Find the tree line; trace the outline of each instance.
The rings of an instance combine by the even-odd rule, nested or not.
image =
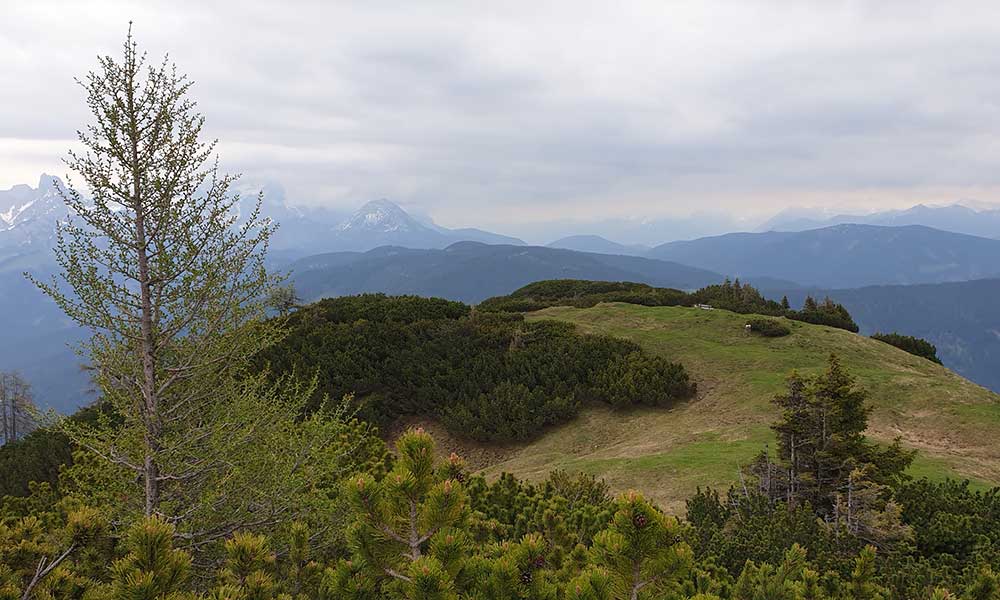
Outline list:
[[[937,355],[937,348],[929,342],[921,338],[894,333],[885,333],[877,332],[870,337],[901,349],[909,353],[929,360],[938,364],[943,364]]]

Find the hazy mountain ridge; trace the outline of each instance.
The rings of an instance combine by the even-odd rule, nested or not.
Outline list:
[[[745,278],[774,277],[820,287],[852,288],[869,285],[935,283],[992,277],[1000,273],[1000,241],[938,230],[922,226],[885,227],[881,226],[847,224],[799,232],[735,233],[683,242],[671,242],[652,249],[647,256],[669,260]]]
[[[538,279],[565,278],[625,280],[690,289],[738,276],[764,289],[782,289],[799,298],[798,281],[835,291],[834,297],[858,316],[866,330],[892,328],[933,340],[949,365],[983,384],[999,386],[983,374],[995,358],[990,331],[1000,331],[987,307],[963,324],[938,328],[892,327],[897,321],[882,319],[883,301],[868,293],[852,295],[847,289],[867,284],[906,283],[989,277],[1000,273],[1000,242],[921,227],[840,226],[804,232],[741,233],[661,245],[642,257],[642,246],[616,243],[598,235],[579,235],[557,240],[547,247],[527,246],[519,239],[473,228],[449,229],[435,224],[427,215],[417,219],[387,199],[368,203],[352,214],[291,204],[279,184],[245,185],[233,189],[242,195],[235,211],[241,220],[252,210],[259,193],[263,194],[262,214],[281,224],[268,251],[271,265],[282,271],[291,270],[304,298],[374,291],[442,296],[472,302],[508,292]],[[0,193],[0,367],[20,369],[34,381],[40,400],[66,410],[86,400],[87,380],[67,344],[83,338],[84,332],[66,319],[55,305],[21,276],[24,269],[45,277],[56,271],[52,252],[57,222],[69,214],[57,191],[60,179],[42,174],[36,187],[20,184]],[[920,314],[924,323],[950,323],[955,304],[946,301],[927,306]],[[655,229],[656,221],[643,224],[646,235]],[[870,319],[863,303],[874,302]]]
[[[474,242],[459,242],[442,249],[411,249],[396,247],[382,247],[363,253],[331,253],[302,259],[291,265],[294,283],[299,294],[307,300],[328,296],[373,292],[428,295],[474,303],[489,297],[508,293],[528,283],[542,279],[567,278],[642,281],[657,285],[691,289],[722,281],[723,275],[670,262],[637,257],[590,253],[536,246],[490,245]]]
[[[815,211],[796,209],[790,209],[779,213],[757,228],[757,232],[776,231],[801,231],[826,227],[842,224],[861,224],[887,226],[896,226],[919,225],[952,232],[991,238],[1000,238],[1000,207],[976,209],[960,203],[944,206],[931,206],[920,204],[904,210],[883,211],[865,215],[842,214],[831,216],[822,216]]]
[[[42,174],[36,187],[18,185],[6,190],[0,190],[0,270],[21,270],[52,261],[49,257],[55,241],[56,222],[66,218],[69,212],[62,200],[57,187],[63,185],[57,177]]]
[[[547,247],[568,249],[586,252],[640,256],[644,255],[651,249],[647,246],[638,244],[628,245],[612,241],[598,235],[573,235],[556,240],[546,245]]]

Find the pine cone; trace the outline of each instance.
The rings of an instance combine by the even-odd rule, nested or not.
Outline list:
[[[636,528],[641,529],[645,527],[648,524],[648,520],[645,514],[640,513],[633,516],[633,523]]]

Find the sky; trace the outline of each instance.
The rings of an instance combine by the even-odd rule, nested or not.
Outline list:
[[[289,203],[351,210],[369,200],[385,197],[448,226],[478,226],[516,234],[551,222],[678,218],[692,214],[736,222],[759,219],[791,206],[857,212],[960,201],[1000,203],[1000,2],[672,1],[628,2],[273,2],[113,2],[0,0],[0,188],[37,181],[39,173],[66,174],[61,160],[88,118],[83,92],[73,81],[97,67],[97,54],[119,56],[130,19],[137,42],[155,60],[166,54],[196,82],[190,93],[207,119],[206,135],[219,139],[221,164],[252,182],[276,182],[284,188]]]

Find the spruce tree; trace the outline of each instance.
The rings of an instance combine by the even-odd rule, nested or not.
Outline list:
[[[868,446],[863,435],[870,409],[866,404],[867,393],[857,386],[836,356],[831,355],[826,372],[814,378],[804,379],[795,373],[788,379],[788,394],[776,396],[774,402],[783,409],[782,418],[772,427],[778,434],[779,457],[789,466],[788,499],[795,500],[801,497],[812,502],[814,507],[822,511],[831,510],[835,492],[846,482],[851,471],[868,457]]]

